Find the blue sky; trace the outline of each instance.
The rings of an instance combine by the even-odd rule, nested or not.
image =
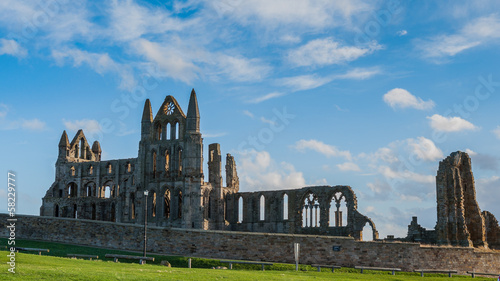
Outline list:
[[[186,112],[191,87],[197,91],[205,145],[216,142],[221,144],[223,153],[232,153],[236,158],[242,191],[286,189],[314,185],[350,185],[357,194],[359,210],[373,219],[382,237],[391,234],[404,237],[412,216],[417,216],[424,227],[433,228],[436,221],[435,177],[439,161],[455,150],[467,151],[471,155],[479,206],[500,218],[500,165],[500,121],[498,113],[500,102],[500,52],[500,4],[496,1],[325,1],[204,0],[181,1],[110,1],[105,4],[95,1],[6,1],[0,2],[0,116],[1,178],[5,183],[8,169],[18,173],[18,205],[20,213],[37,214],[44,194],[53,182],[58,140],[65,129],[71,139],[81,127],[90,141],[100,140],[104,159],[136,157],[140,135],[140,120],[145,99],[150,98],[155,113],[166,95],[173,95]],[[1,200],[7,201],[5,188],[0,191]]]

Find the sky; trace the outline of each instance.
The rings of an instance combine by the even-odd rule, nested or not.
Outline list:
[[[103,150],[103,160],[137,157],[142,112],[145,99],[149,97],[155,114],[167,95],[173,95],[186,113],[191,88],[197,91],[206,154],[208,143],[220,143],[222,152],[235,155],[240,181],[240,191],[279,190],[315,185],[350,185],[357,196],[359,211],[374,221],[381,236],[405,237],[412,216],[418,216],[422,227],[434,229],[436,221],[435,177],[440,161],[458,149],[471,155],[478,205],[500,218],[500,121],[498,110],[500,106],[500,1],[390,1],[266,0],[109,1],[59,0],[37,1],[3,0],[0,4],[0,180],[6,183],[8,170],[17,172],[17,213],[37,215],[41,204],[41,199],[54,180],[59,138],[65,129],[71,140],[81,127],[90,143],[98,139]],[[7,185],[0,189],[1,211],[7,211]]]

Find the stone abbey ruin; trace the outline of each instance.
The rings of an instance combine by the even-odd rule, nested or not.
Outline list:
[[[141,125],[141,137],[137,158],[110,160],[101,160],[101,146],[96,140],[91,147],[81,129],[70,143],[67,134],[63,132],[59,145],[59,153],[56,164],[56,179],[45,195],[40,212],[41,216],[49,216],[139,224],[144,224],[145,215],[145,200],[147,199],[148,225],[194,229],[239,231],[347,236],[361,240],[363,228],[367,223],[372,228],[373,239],[378,239],[378,234],[372,220],[358,212],[356,196],[350,186],[317,186],[288,190],[253,192],[239,192],[239,181],[234,157],[227,153],[225,166],[226,186],[223,187],[221,151],[218,143],[208,145],[208,182],[204,182],[203,157],[203,139],[200,130],[200,115],[195,90],[191,94],[186,116],[174,97],[167,96],[153,119],[150,101],[146,99]],[[149,192],[148,196],[143,195],[145,190]]]
[[[143,225],[146,216],[150,226],[169,228],[249,232],[318,235],[351,237],[358,241],[363,239],[363,228],[367,225],[372,228],[373,240],[378,240],[378,233],[372,220],[358,212],[356,195],[350,186],[315,186],[287,190],[252,192],[239,192],[239,181],[234,157],[227,153],[225,166],[226,186],[222,185],[222,157],[220,145],[216,143],[208,145],[208,182],[204,182],[203,155],[203,139],[200,130],[200,116],[196,94],[193,89],[190,98],[186,116],[174,97],[168,95],[154,117],[149,99],[145,102],[141,125],[141,137],[137,158],[110,160],[101,160],[101,146],[96,140],[90,147],[81,129],[70,143],[67,134],[63,132],[59,145],[59,153],[56,164],[56,179],[44,197],[40,212],[41,216],[79,219]],[[440,162],[436,180],[437,208],[438,219],[435,230],[427,230],[419,225],[415,216],[408,228],[408,235],[404,238],[389,237],[383,241],[415,242],[429,244],[500,249],[500,227],[495,217],[489,212],[481,212],[477,202],[470,158],[466,153],[456,152]],[[148,197],[144,193],[145,189],[149,191]]]

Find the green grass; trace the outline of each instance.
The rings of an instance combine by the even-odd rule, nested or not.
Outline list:
[[[55,243],[23,240],[16,240],[16,246],[21,247],[46,248],[50,249],[50,253],[43,253],[41,257],[36,254],[20,253],[16,254],[16,274],[8,273],[7,256],[8,252],[2,246],[0,253],[0,280],[8,279],[19,280],[155,280],[161,279],[176,280],[218,280],[222,279],[233,280],[307,280],[311,279],[320,280],[422,280],[448,280],[446,275],[428,275],[423,279],[416,273],[397,273],[393,277],[390,272],[370,271],[360,274],[358,269],[344,268],[333,273],[329,269],[324,269],[320,272],[316,272],[316,268],[304,265],[300,266],[300,271],[294,271],[294,265],[284,264],[276,264],[272,266],[266,266],[266,272],[260,271],[260,266],[234,264],[233,268],[241,270],[215,270],[209,268],[217,266],[227,266],[227,264],[221,264],[216,260],[194,258],[192,262],[193,269],[187,269],[187,257],[155,255],[155,262],[140,266],[137,261],[122,261],[115,263],[107,259],[100,259],[107,253],[141,255],[138,253]],[[79,260],[65,258],[68,253],[100,255],[98,261]],[[161,260],[167,260],[172,264],[172,268],[160,266]],[[0,245],[7,245],[6,239],[0,239]],[[485,278],[477,278],[473,280],[493,280]],[[471,278],[463,276],[456,276],[456,278]]]

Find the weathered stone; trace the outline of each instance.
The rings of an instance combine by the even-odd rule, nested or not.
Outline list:
[[[171,264],[166,260],[162,260],[161,263],[161,265],[168,267],[171,267]]]
[[[101,161],[101,145],[97,141],[90,147],[82,130],[78,131],[70,144],[65,131],[59,143],[59,153],[56,165],[56,179],[44,197],[40,212],[41,216],[48,216],[143,224],[147,213],[147,220],[150,225],[196,229],[286,233],[349,236],[361,241],[363,227],[368,224],[373,230],[373,239],[378,239],[378,233],[372,220],[357,211],[357,199],[350,186],[319,186],[288,190],[239,193],[239,181],[234,157],[227,153],[225,169],[227,187],[223,186],[222,169],[222,156],[220,145],[216,143],[208,145],[208,182],[204,182],[203,161],[203,141],[200,129],[200,116],[196,94],[193,89],[186,116],[173,96],[167,96],[154,118],[150,101],[145,102],[141,124],[141,139],[137,158]],[[149,190],[146,208],[144,190]],[[342,214],[341,205],[346,208]]]

